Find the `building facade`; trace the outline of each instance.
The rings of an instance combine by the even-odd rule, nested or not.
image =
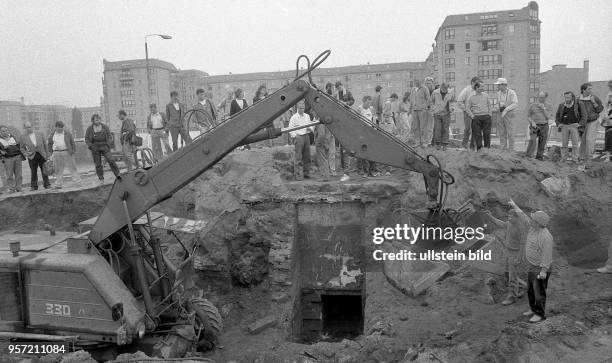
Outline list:
[[[24,122],[27,120],[26,108],[23,101],[0,101],[0,125],[4,125],[8,127],[12,130],[22,130]]]
[[[146,118],[149,113],[149,102],[165,105],[170,99],[169,95],[171,88],[172,75],[178,71],[171,63],[155,59],[149,59],[150,89],[147,90],[147,72],[146,61],[142,59],[111,62],[104,59],[103,64],[104,68],[103,87],[103,106],[104,122],[114,131],[118,131],[121,125],[117,116],[119,110],[124,109],[128,116],[135,121],[137,128],[142,129],[146,128]]]
[[[538,15],[539,8],[537,2],[531,1],[526,7],[519,9],[447,16],[437,32],[433,51],[436,77],[437,83],[446,82],[456,89],[457,93],[469,84],[472,76],[478,76],[483,80],[485,91],[490,97],[491,104],[495,106],[498,102],[495,98],[497,87],[494,83],[500,77],[507,78],[510,87],[516,91],[519,101],[519,106],[515,113],[515,124],[525,120],[529,102],[535,98],[540,88],[540,32],[541,22]],[[464,115],[460,112],[456,112],[456,118],[462,120]],[[522,129],[515,128],[518,133],[522,133]]]
[[[540,77],[541,85],[540,89],[548,93],[548,101],[555,106],[563,102],[564,98],[563,93],[567,91],[571,91],[578,96],[580,92],[580,86],[588,81],[589,67],[589,61],[585,60],[583,64],[583,68],[567,68],[566,64],[553,65],[551,69],[544,72],[540,73]]]

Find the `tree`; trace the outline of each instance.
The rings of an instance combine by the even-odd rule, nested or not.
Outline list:
[[[72,130],[73,136],[76,138],[80,138],[84,136],[83,133],[83,125],[82,112],[75,106],[72,110],[72,121],[71,119]]]

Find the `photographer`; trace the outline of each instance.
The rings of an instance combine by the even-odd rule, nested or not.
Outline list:
[[[500,140],[500,145],[502,149],[514,150],[514,135],[513,124],[514,114],[513,110],[518,107],[518,98],[515,91],[509,88],[505,78],[499,78],[495,84],[498,85],[497,97],[499,106],[499,119],[498,123]]]

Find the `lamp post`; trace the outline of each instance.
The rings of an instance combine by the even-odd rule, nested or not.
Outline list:
[[[172,36],[163,34],[147,34],[149,35],[145,35],[145,53],[146,65],[147,93],[147,97],[148,103],[147,108],[148,110],[148,106],[151,104],[150,89],[150,73],[149,68],[148,47],[147,38],[153,36],[157,36],[167,40],[168,39],[172,39]]]

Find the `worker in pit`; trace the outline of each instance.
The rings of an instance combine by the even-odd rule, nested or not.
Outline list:
[[[501,303],[504,306],[513,304],[524,295],[526,283],[522,272],[520,254],[524,250],[525,242],[529,225],[529,217],[526,215],[511,201],[510,203],[511,209],[508,214],[508,221],[503,221],[494,217],[489,210],[483,211],[491,223],[500,228],[505,228],[505,235],[504,239],[500,241],[503,247],[503,260],[507,284],[507,294],[505,298]]]

